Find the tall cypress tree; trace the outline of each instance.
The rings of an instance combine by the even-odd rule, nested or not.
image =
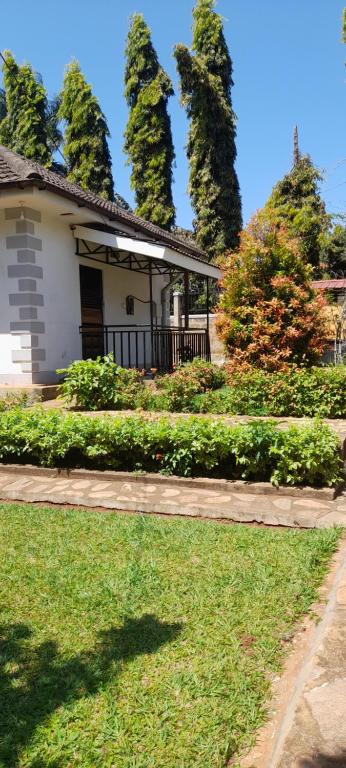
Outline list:
[[[322,177],[319,171],[313,164],[309,156],[299,154],[289,173],[285,175],[283,179],[276,184],[267,202],[264,210],[268,212],[273,223],[284,226],[289,234],[299,241],[302,255],[306,261],[311,264],[314,269],[315,276],[318,276],[320,266],[328,238],[331,218],[327,213],[319,191],[319,185]]]
[[[214,0],[198,0],[192,15],[194,16],[192,53],[185,45],[176,45],[175,56],[181,81],[182,103],[185,107],[190,121],[190,126],[187,151],[190,164],[189,190],[196,217],[195,224],[197,243],[212,257],[219,255],[228,249],[236,247],[242,225],[241,202],[238,180],[234,165],[236,158],[236,123],[231,101],[232,73],[232,63],[224,35],[221,16],[214,11]]]
[[[63,136],[59,124],[59,113],[60,99],[58,95],[49,100],[48,103],[46,117],[46,122],[48,146],[49,146],[52,154],[57,150],[62,146]],[[66,173],[66,169],[61,162],[54,161],[53,166]]]
[[[323,256],[323,276],[329,276],[332,278],[346,278],[346,227],[341,224],[336,224],[331,232],[324,249]]]
[[[92,191],[106,199],[113,200],[114,194],[110,153],[107,139],[110,135],[105,117],[96,98],[93,94],[91,87],[86,81],[82,73],[78,61],[73,61],[66,69],[58,113],[60,118],[65,121],[64,141],[63,152],[68,169],[67,179],[78,184],[84,189]]]
[[[5,110],[6,114],[0,124],[0,143],[30,159],[35,160],[45,166],[49,166],[51,162],[51,153],[48,145],[46,120],[48,103],[46,92],[42,83],[29,64],[19,66],[10,52],[5,52],[6,63],[3,63],[3,74],[5,90]]]
[[[6,99],[6,93],[4,89],[0,87],[0,123],[3,121],[6,116],[7,112]]]
[[[151,41],[150,31],[141,14],[134,14],[127,40],[126,55],[125,86],[125,97],[130,110],[129,117],[125,133],[125,151],[128,156],[128,161],[132,168],[131,185],[135,192],[137,214],[147,220],[166,229],[170,229],[175,222],[175,211],[172,195],[172,167],[174,155],[170,118],[167,111],[167,102],[173,91],[172,84],[168,76],[159,64],[157,55]]]

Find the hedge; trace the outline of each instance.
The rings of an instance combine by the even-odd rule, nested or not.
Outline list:
[[[303,426],[291,426],[286,430],[280,430],[274,422],[258,421],[232,426],[224,424],[221,420],[190,418],[171,423],[168,419],[150,420],[138,416],[100,417],[89,417],[74,413],[48,412],[38,407],[31,410],[16,409],[0,413],[0,462],[30,463],[42,466],[75,467],[136,471],[160,472],[185,476],[202,476],[267,481],[280,485],[295,485],[304,484],[316,486],[333,485],[339,481],[342,467],[338,437],[325,423],[317,422]]]

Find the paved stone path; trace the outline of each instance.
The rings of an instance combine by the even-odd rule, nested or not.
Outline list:
[[[305,664],[300,671],[291,704],[288,709],[281,733],[271,761],[267,768],[345,768],[346,763],[346,551],[335,579],[321,624],[317,628],[313,642]]]
[[[0,499],[33,502],[48,502],[138,512],[199,517],[249,523],[311,528],[329,527],[337,524],[346,525],[346,493],[333,500],[322,498],[303,498],[298,496],[282,495],[271,490],[270,495],[229,491],[230,484],[224,486],[226,490],[216,490],[211,481],[211,488],[194,487],[165,478],[145,482],[138,477],[129,476],[129,480],[103,478],[101,473],[74,470],[69,475],[65,472],[60,474],[55,470],[16,468],[14,472],[4,466],[0,466]]]
[[[268,722],[259,732],[254,747],[240,761],[241,768],[346,768],[346,760],[346,540],[343,539],[330,571],[320,591],[320,600],[314,607],[316,619],[306,617],[301,628],[295,636],[281,676],[273,681],[273,697],[270,707]]]

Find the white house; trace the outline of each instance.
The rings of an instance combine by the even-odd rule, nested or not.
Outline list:
[[[0,385],[50,384],[56,381],[56,369],[66,367],[71,361],[112,351],[118,362],[127,367],[170,369],[174,363],[196,355],[209,358],[209,330],[189,328],[189,313],[185,311],[184,328],[170,328],[167,307],[169,288],[182,272],[185,276],[187,308],[188,273],[195,273],[217,281],[221,276],[218,268],[208,263],[206,255],[194,245],[139,218],[118,204],[109,202],[69,182],[63,177],[0,146]]]

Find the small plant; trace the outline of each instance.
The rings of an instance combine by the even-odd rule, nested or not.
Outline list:
[[[201,391],[199,383],[196,377],[186,375],[182,366],[172,374],[168,374],[158,379],[156,383],[159,394],[158,402],[159,400],[160,409],[176,412],[188,412],[190,404],[196,395]],[[155,399],[154,397],[154,408],[155,406]]]
[[[16,407],[20,407],[25,408],[28,404],[28,394],[25,392],[21,393],[13,392],[6,395],[0,397],[0,412],[12,409]]]
[[[60,387],[61,396],[67,405],[75,404],[79,408],[90,410],[101,410],[135,408],[143,407],[146,400],[146,393],[143,381],[143,374],[133,369],[124,369],[116,364],[111,353],[103,358],[99,357],[93,360],[74,361],[67,369],[60,369],[56,372],[64,376],[64,380]]]
[[[182,412],[191,410],[191,405],[196,395],[222,387],[226,380],[226,370],[212,363],[196,358],[193,361],[179,365],[173,374],[168,374],[157,379],[157,388],[159,391],[159,402],[161,407],[170,411]]]
[[[224,367],[219,366],[213,363],[205,361],[200,358],[194,358],[192,362],[187,363],[183,366],[180,366],[179,370],[184,371],[186,376],[193,376],[198,380],[201,391],[214,390],[218,389],[225,384],[227,377],[227,373]]]

